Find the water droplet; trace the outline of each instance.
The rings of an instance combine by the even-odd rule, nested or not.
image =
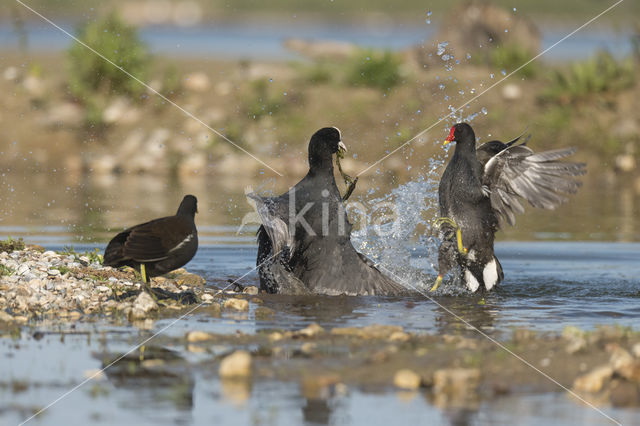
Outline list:
[[[506,75],[506,71],[504,69],[502,70],[501,71],[502,75]]]
[[[467,52],[466,57],[468,60],[471,59],[471,55],[472,54],[468,53]]]
[[[445,42],[438,43],[437,48],[437,54],[438,56],[442,55],[445,51],[445,50],[446,47],[449,43],[445,41]]]
[[[516,12],[517,10],[517,8],[515,7],[513,7],[513,11]]]
[[[507,29],[505,29],[504,32],[507,33],[510,31]]]
[[[269,82],[273,82],[273,78],[271,78],[270,77]]]
[[[464,93],[464,90],[459,90],[459,92],[457,92],[461,95],[464,95],[465,91]]]
[[[494,74],[492,73],[490,73],[490,78],[493,79],[494,78]]]
[[[487,115],[488,111],[487,111],[486,107],[483,107],[481,110],[481,112],[485,115]]]
[[[432,14],[432,11],[428,10],[430,11],[427,11],[427,15],[429,18]]]
[[[431,22],[431,20],[429,19],[427,19],[425,20],[426,24],[430,24]]]
[[[438,86],[440,90],[444,90],[445,89],[445,85],[443,84],[441,84]]]
[[[446,54],[442,55],[442,60],[444,61],[448,61],[450,59],[450,55],[449,54]]]

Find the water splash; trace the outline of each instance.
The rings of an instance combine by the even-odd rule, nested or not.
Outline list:
[[[352,241],[357,250],[361,252],[403,280],[425,289],[434,278],[434,268],[438,243],[431,235],[431,221],[438,213],[438,187],[439,177],[437,172],[444,162],[440,159],[430,159],[427,171],[419,175],[416,179],[400,185],[384,196],[368,201],[367,206],[371,208],[366,217],[366,226],[352,233]],[[380,206],[387,207],[393,205],[397,216],[390,217],[388,221],[380,221]]]
[[[438,43],[437,48],[437,55],[440,56],[445,52],[446,48],[446,45],[447,47],[449,43],[445,41],[446,42],[442,42]]]

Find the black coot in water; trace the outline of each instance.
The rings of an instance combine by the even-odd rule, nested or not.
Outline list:
[[[140,272],[147,291],[152,292],[147,284],[151,277],[161,275],[183,266],[191,260],[196,253],[198,246],[198,237],[194,219],[197,212],[197,198],[192,195],[186,195],[183,199],[175,216],[164,217],[131,227],[115,236],[106,247],[104,255],[104,265],[113,267],[128,266],[134,268]]]
[[[490,290],[504,279],[501,264],[494,254],[494,237],[502,219],[511,225],[515,225],[515,214],[524,212],[520,197],[536,208],[554,209],[567,199],[562,195],[575,193],[582,184],[573,177],[585,174],[585,164],[558,161],[574,153],[576,149],[570,148],[535,153],[525,145],[527,140],[517,144],[521,137],[507,143],[492,141],[483,144],[476,148],[476,140],[472,127],[465,123],[459,123],[452,127],[445,143],[456,142],[455,153],[446,168],[439,185],[440,218],[436,221],[442,242],[438,254],[439,275],[431,291],[436,290],[442,280],[442,276],[457,265],[461,267],[465,284],[473,292],[479,289]]]
[[[394,295],[407,292],[404,287],[382,274],[369,259],[355,250],[350,240],[352,226],[348,220],[343,206],[343,202],[334,178],[333,157],[340,149],[346,150],[339,130],[333,126],[318,130],[311,138],[308,149],[310,169],[307,175],[286,193],[278,197],[263,198],[254,194],[249,195],[255,202],[262,224],[258,232],[258,261],[261,290],[271,293],[302,294],[308,293],[332,295]]]

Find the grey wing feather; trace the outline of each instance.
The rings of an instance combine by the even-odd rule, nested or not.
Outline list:
[[[576,152],[575,148],[571,148],[535,153],[529,148],[521,144],[508,147],[489,159],[484,167],[483,184],[489,186],[492,208],[511,225],[515,225],[515,213],[524,213],[524,209],[518,198],[523,198],[531,205],[538,208],[554,209],[567,200],[564,195],[575,193],[582,183],[574,178],[586,172],[585,163],[558,162]]]
[[[246,196],[255,201],[256,210],[262,224],[268,236],[271,241],[273,254],[279,253],[287,248],[289,249],[289,254],[293,254],[293,248],[294,244],[293,237],[289,231],[287,209],[287,203],[279,197],[262,197],[254,193],[251,193]]]

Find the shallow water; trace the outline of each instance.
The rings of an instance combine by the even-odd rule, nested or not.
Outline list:
[[[339,326],[361,326],[376,323],[400,325],[408,330],[436,333],[476,333],[471,325],[499,339],[508,337],[514,327],[526,327],[537,331],[560,332],[567,324],[589,329],[601,324],[636,325],[640,312],[640,268],[638,243],[549,242],[509,242],[497,244],[497,253],[504,267],[507,280],[480,305],[477,295],[394,298],[368,297],[265,297],[265,305],[277,311],[272,320],[256,321],[252,310],[246,315],[224,313],[221,319],[197,312],[172,325],[164,334],[179,338],[192,329],[221,333],[254,333],[262,329],[297,329],[314,322],[328,328]],[[247,424],[423,424],[542,424],[607,424],[604,417],[558,393],[512,395],[479,401],[470,408],[441,407],[426,394],[352,388],[314,399],[306,396],[299,383],[263,380],[235,386],[220,382],[216,370],[187,367],[180,376],[136,379],[109,376],[86,384],[34,420],[33,424]],[[73,327],[49,323],[33,324],[16,339],[0,339],[0,357],[8,386],[0,387],[0,424],[16,424],[80,383],[88,371],[101,368],[100,353],[124,352],[151,334],[176,321],[172,318],[154,321],[151,331],[104,322],[80,323]],[[255,264],[256,246],[245,239],[227,235],[228,243],[202,246],[187,268],[206,277],[208,285],[220,288],[252,270]],[[423,277],[423,281],[411,284],[428,286],[433,278],[427,250],[412,250],[413,276]],[[607,413],[627,424],[640,416],[639,410],[607,409]],[[171,347],[188,361],[198,362],[198,354],[181,347]],[[239,282],[257,285],[257,275],[253,272]],[[92,244],[76,246],[77,251],[104,246]],[[39,341],[33,337],[35,330],[46,333]],[[72,331],[78,334],[62,335],[58,331]],[[61,249],[55,243],[46,248]]]

